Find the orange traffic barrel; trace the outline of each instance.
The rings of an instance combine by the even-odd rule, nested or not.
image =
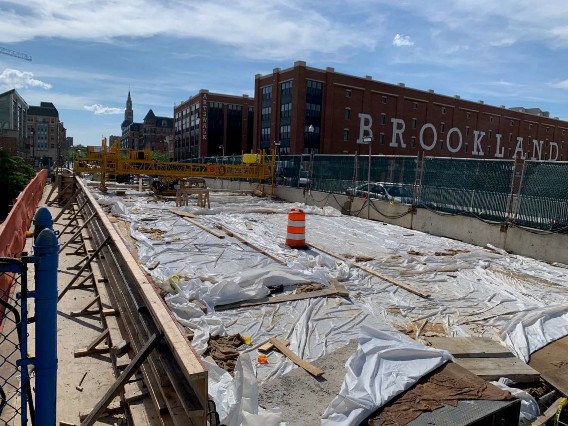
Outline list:
[[[289,246],[295,248],[300,248],[305,247],[305,212],[300,209],[292,208],[288,215],[288,221],[286,243]]]

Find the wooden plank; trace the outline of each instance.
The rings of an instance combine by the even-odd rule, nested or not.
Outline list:
[[[258,351],[263,352],[268,352],[274,349],[274,344],[269,341],[267,341],[267,342],[261,345],[257,348]],[[287,340],[282,340],[283,343],[288,347],[290,342]]]
[[[433,347],[449,351],[454,357],[461,358],[509,358],[515,355],[497,341],[485,338],[473,337],[428,337],[427,340]]]
[[[221,225],[217,226],[224,231],[228,236],[236,239],[243,244],[264,255],[268,257],[278,263],[282,265],[286,265],[286,262],[279,258],[269,253],[263,249],[251,243],[231,230]]]
[[[199,216],[177,209],[172,209],[171,211],[175,214],[182,217],[194,218],[194,219],[198,217]]]
[[[455,362],[483,379],[490,381],[497,380],[502,377],[506,377],[516,382],[523,383],[539,381],[540,377],[539,372],[535,370],[517,358],[455,358]]]
[[[258,299],[241,301],[229,304],[215,306],[215,310],[219,311],[231,309],[235,309],[245,307],[249,307],[267,304],[271,304],[315,298],[322,297],[349,297],[349,293],[342,284],[337,283],[330,288],[323,290],[296,294],[292,294],[270,297],[266,297]]]
[[[531,354],[529,365],[540,372],[542,378],[563,394],[568,396],[568,335],[553,342]]]
[[[308,246],[314,248],[315,250],[320,251],[354,266],[365,271],[366,272],[401,288],[422,298],[429,298],[430,294],[421,292],[410,287],[388,276],[381,274],[373,269],[365,265],[363,265],[357,262],[353,262],[345,257],[330,251],[312,243],[309,243]]]
[[[556,413],[561,403],[564,398],[562,397],[556,400],[541,416],[537,417],[537,419],[531,423],[531,426],[542,426],[546,424]]]
[[[429,298],[430,294],[421,292],[410,287],[392,278],[382,274],[367,266],[355,262],[353,265],[381,279],[399,287],[422,298]]]
[[[287,357],[297,365],[301,367],[308,372],[314,376],[318,377],[323,375],[325,372],[314,365],[306,361],[301,358],[296,354],[287,348],[286,344],[282,341],[275,338],[270,338],[269,342],[273,344],[281,353]]]
[[[102,412],[99,417],[106,417],[111,415],[116,414],[122,413],[124,409],[123,408],[121,401],[113,401],[112,403],[108,404],[108,405]],[[81,413],[80,411],[79,418],[82,423],[88,416],[89,416],[91,412],[82,411]]]
[[[183,219],[198,227],[211,234],[218,238],[223,239],[226,237],[222,234],[217,232],[216,231],[211,229],[191,218],[185,217],[183,217]]]

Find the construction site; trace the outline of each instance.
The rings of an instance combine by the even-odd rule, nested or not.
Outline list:
[[[282,158],[261,153],[234,160],[224,158],[196,163],[163,163],[152,161],[147,151],[126,152],[104,145],[76,161],[74,170],[60,170],[50,182],[41,171],[17,201],[4,226],[23,237],[1,255],[20,259],[32,254],[47,227],[57,234],[57,372],[55,418],[58,425],[126,424],[135,425],[522,425],[567,424],[568,366],[568,259],[564,201],[550,192],[537,199],[535,185],[549,185],[545,171],[552,167],[557,180],[567,166],[503,161],[343,156]],[[34,418],[33,393],[40,369],[29,368],[22,358],[41,358],[33,349],[40,323],[32,300],[20,295],[35,291],[33,258],[19,276],[11,267],[2,269],[5,309],[0,351],[5,361],[0,367],[3,393],[2,421],[18,426],[26,418],[39,425],[50,424]],[[13,336],[26,321],[26,345]],[[389,193],[392,186],[408,190],[407,199]],[[116,183],[117,176],[127,175],[136,183]],[[52,222],[43,221],[48,210]]]

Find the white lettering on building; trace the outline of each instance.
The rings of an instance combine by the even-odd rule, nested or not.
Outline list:
[[[555,142],[549,142],[550,147],[549,150],[549,160],[552,161],[557,161],[559,153],[559,151],[558,144]],[[552,151],[553,153],[553,148],[554,146],[555,154],[553,159]]]
[[[389,146],[392,147],[398,147],[397,140],[397,135],[400,142],[402,148],[407,147],[403,139],[403,133],[405,130],[405,123],[403,119],[392,118],[391,123],[393,124],[393,128],[392,139]]]
[[[497,145],[496,148],[495,157],[498,158],[503,158],[504,156],[504,147],[501,147],[501,143],[502,135],[500,134],[496,134]]]
[[[420,138],[420,144],[424,150],[431,150],[435,147],[437,139],[437,133],[436,129],[433,124],[429,123],[423,125],[420,131],[419,140]],[[426,145],[425,141],[424,140],[424,133],[427,128],[428,130],[428,128],[432,130],[433,136],[431,145]]]
[[[485,134],[485,132],[476,130],[475,132],[474,130],[474,147],[471,155],[484,156],[484,153],[481,146],[481,141],[483,137]]]
[[[359,137],[358,141],[362,141],[364,137],[369,137],[373,138],[373,134],[372,129],[371,130],[373,120],[372,119],[371,115],[362,113],[359,113],[358,116],[360,120],[360,128]]]
[[[544,143],[544,141],[539,141],[535,139],[532,140],[533,144],[533,151],[532,160],[541,160],[542,154],[542,147]],[[538,153],[538,158],[536,155],[537,151]]]
[[[202,118],[201,116],[202,129],[201,134],[202,132],[202,139],[203,141],[207,141],[208,124],[208,100],[207,93],[204,93],[203,95],[201,111]]]
[[[462,133],[461,132],[458,128],[454,127],[449,130],[447,134],[446,142],[448,150],[452,153],[456,153],[461,149],[463,141]],[[453,148],[451,145],[451,137],[453,133],[457,133],[458,137],[458,143],[457,147]]]
[[[517,153],[520,153],[520,158],[522,159],[526,159],[526,154],[524,154],[523,149],[523,137],[517,137],[517,143],[515,151],[512,158],[515,159],[517,159]]]
[[[549,145],[548,161],[557,161],[559,156],[559,148],[558,143],[551,141],[540,141],[533,139],[532,141],[533,145],[532,160],[542,160],[543,153],[546,153],[546,144]],[[426,151],[431,151],[436,147],[436,143],[438,139],[438,134],[435,126],[431,123],[426,123],[421,127],[419,135],[420,146]],[[388,147],[398,148],[400,142],[400,147],[405,148],[404,135],[406,124],[403,119],[391,118],[392,128],[392,137]],[[449,152],[455,154],[461,151],[464,145],[463,134],[459,128],[455,127],[448,130],[445,142]],[[360,120],[359,137],[358,141],[365,137],[373,137],[373,132],[372,128],[373,120],[371,114],[359,113],[358,116]],[[486,134],[484,131],[474,130],[473,135],[473,146],[472,155],[481,157],[485,156],[482,143]],[[511,159],[526,159],[530,153],[524,151],[523,142],[524,138],[518,135],[515,149]],[[496,140],[495,158],[505,158],[505,148],[502,143],[502,134],[497,133],[495,136]],[[467,143],[465,148],[467,153]]]

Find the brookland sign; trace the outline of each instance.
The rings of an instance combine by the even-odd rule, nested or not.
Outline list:
[[[539,141],[535,139],[525,141],[524,138],[520,136],[516,138],[516,148],[511,158],[515,159],[519,158],[523,159],[527,159],[529,152],[524,150],[525,143],[529,149],[532,142],[532,160],[542,160],[544,141]],[[434,149],[438,140],[438,133],[436,127],[431,123],[426,123],[420,128],[419,137],[419,143],[423,150],[428,151]],[[447,131],[445,139],[439,140],[445,144],[448,151],[453,154],[457,153],[461,150],[465,150],[463,140],[463,134],[459,128],[453,127]],[[396,118],[392,118],[392,138],[388,146],[395,148],[401,147],[406,149],[406,143],[404,140],[404,134],[406,126],[404,120]],[[471,152],[472,156],[485,157],[484,144],[487,148],[486,132],[475,130],[473,133],[473,148]],[[364,113],[358,113],[360,121],[359,141],[367,137],[373,137],[372,124],[372,116]],[[494,158],[504,158],[505,149],[502,145],[502,134],[495,134],[496,148],[493,154]],[[548,161],[557,161],[559,154],[558,144],[554,142],[548,141],[549,149]]]

